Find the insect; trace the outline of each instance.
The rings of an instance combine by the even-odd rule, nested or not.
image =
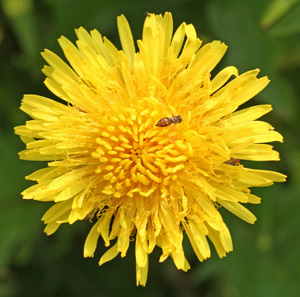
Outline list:
[[[169,117],[165,117],[159,120],[156,124],[157,127],[169,127],[169,133],[168,133],[170,141],[172,142],[176,140],[177,138],[177,125],[170,125],[173,124],[177,124],[182,122],[182,118],[180,115],[174,116],[174,114],[176,114],[174,109],[171,109],[169,105],[166,101],[167,100],[160,98],[162,97],[157,97],[158,102],[162,105],[163,109],[168,111],[169,115]]]
[[[172,124],[181,123],[182,121],[182,117],[179,115],[175,116],[173,116],[169,118],[167,117],[160,119],[156,124],[156,126],[160,127],[164,127],[169,126]]]
[[[230,158],[230,160],[226,161],[225,164],[234,165],[239,164],[239,161],[241,160],[234,158]]]

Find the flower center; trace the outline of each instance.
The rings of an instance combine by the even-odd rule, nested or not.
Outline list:
[[[188,157],[192,155],[192,147],[184,140],[180,139],[170,140],[170,133],[176,134],[172,131],[175,127],[175,123],[169,127],[160,128],[155,126],[158,118],[158,110],[151,111],[146,109],[141,112],[131,111],[125,115],[121,114],[117,116],[104,116],[103,121],[105,128],[96,140],[98,147],[92,154],[92,158],[98,158],[99,164],[95,172],[100,175],[106,183],[101,193],[118,198],[126,195],[132,198],[135,192],[142,196],[147,197],[159,188],[163,192],[172,182],[177,180],[179,171],[184,170]]]

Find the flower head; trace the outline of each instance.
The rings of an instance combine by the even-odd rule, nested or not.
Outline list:
[[[279,155],[267,142],[282,141],[282,136],[267,123],[256,120],[271,110],[271,105],[261,105],[237,110],[240,106],[261,91],[269,82],[267,77],[257,78],[259,70],[249,71],[240,75],[235,67],[227,67],[211,78],[211,72],[223,56],[228,47],[217,40],[202,46],[193,26],[183,23],[174,33],[171,13],[163,15],[147,14],[142,39],[137,41],[137,52],[128,23],[123,15],[118,18],[118,27],[123,50],[119,50],[96,30],[89,32],[82,28],[76,30],[77,38],[76,46],[63,36],[59,42],[71,67],[51,51],[45,50],[42,54],[49,65],[44,67],[43,71],[47,77],[45,83],[51,92],[66,102],[66,105],[38,95],[25,95],[20,108],[33,118],[23,126],[16,127],[16,132],[26,144],[26,150],[20,152],[20,159],[36,161],[48,161],[48,166],[31,174],[26,178],[37,182],[22,193],[24,199],[55,202],[42,218],[46,225],[45,231],[48,235],[53,234],[62,223],[71,223],[89,218],[95,223],[87,237],[84,248],[84,257],[93,257],[100,235],[107,247],[113,244],[100,260],[100,265],[120,254],[125,257],[131,241],[135,244],[137,284],[145,285],[148,271],[148,256],[157,245],[162,249],[161,262],[171,255],[176,267],[185,271],[190,269],[181,244],[186,233],[198,259],[202,261],[210,257],[209,239],[215,247],[219,256],[224,257],[232,248],[231,236],[218,210],[222,206],[248,223],[253,223],[257,219],[243,204],[248,203],[260,203],[260,198],[252,194],[249,188],[265,186],[284,181],[286,176],[276,172],[252,169],[243,166],[243,160],[261,161],[270,160],[279,160]]]

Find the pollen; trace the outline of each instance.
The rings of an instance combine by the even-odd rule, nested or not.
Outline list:
[[[147,185],[147,190],[142,192],[143,197],[150,196],[155,191],[159,191],[161,184],[165,187],[163,176],[178,172],[183,171],[190,152],[188,146],[182,144],[182,140],[177,140],[168,146],[164,146],[165,142],[165,133],[162,133],[153,127],[157,118],[149,118],[149,109],[143,109],[133,120],[128,113],[129,122],[124,115],[115,122],[115,117],[111,117],[109,122],[106,118],[106,131],[101,132],[101,137],[95,138],[98,146],[91,154],[91,158],[97,158],[100,164],[95,171],[96,174],[101,174],[106,171],[111,171],[102,177],[107,183],[103,190],[103,194],[107,194],[109,189],[110,196],[119,192],[125,179],[126,190],[123,194],[131,197],[137,188],[144,189]],[[160,166],[155,163],[160,159],[164,164],[164,166]],[[139,129],[140,123],[143,125],[143,129]],[[131,144],[128,146],[124,146],[124,142]],[[119,121],[122,121],[124,124],[120,126]],[[143,130],[147,130],[148,134],[143,133]],[[158,135],[154,138],[152,134]],[[139,106],[142,106],[142,101]],[[114,157],[117,154],[118,158]]]

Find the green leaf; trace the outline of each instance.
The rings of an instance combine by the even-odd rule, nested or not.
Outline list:
[[[293,7],[294,8],[288,12],[276,23],[269,29],[268,33],[273,37],[283,37],[300,33],[300,3]]]
[[[298,0],[273,0],[273,1],[269,6],[262,19],[261,24],[262,28],[266,29],[273,25],[276,22],[286,14],[287,14],[290,9],[296,4],[300,1]]]
[[[35,55],[38,51],[37,25],[35,21],[35,13],[33,4],[33,0],[2,0],[2,4],[3,10],[5,14],[10,21],[13,29],[18,41],[21,48],[25,54],[31,57]]]

